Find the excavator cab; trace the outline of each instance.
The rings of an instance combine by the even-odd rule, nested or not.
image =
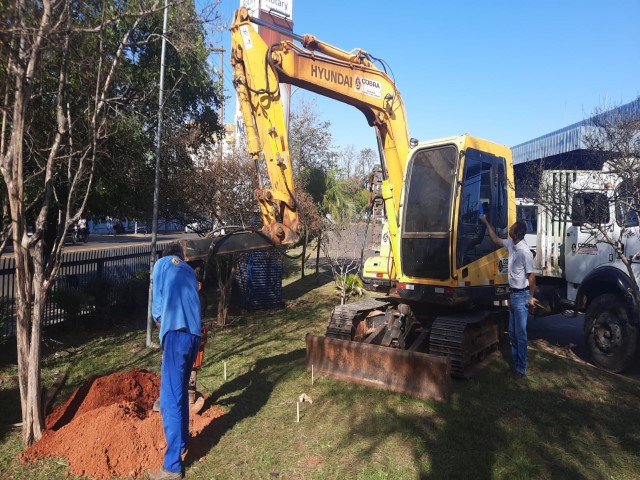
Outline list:
[[[415,302],[450,305],[467,303],[488,304],[507,297],[506,261],[499,269],[499,264],[507,254],[492,242],[484,225],[479,219],[480,214],[485,215],[498,235],[506,238],[508,227],[515,218],[515,212],[509,210],[509,205],[514,205],[513,192],[509,192],[511,157],[509,148],[467,135],[421,144],[414,150],[408,163],[400,222],[399,255],[401,260],[398,293],[401,298]]]

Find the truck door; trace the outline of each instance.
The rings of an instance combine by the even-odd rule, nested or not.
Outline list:
[[[595,191],[581,191],[574,194],[571,215],[572,226],[567,229],[567,240],[565,244],[565,257],[566,281],[580,285],[588,274],[600,265],[612,263],[615,257],[612,247],[605,243],[601,243],[602,236],[597,229],[605,229],[612,232],[613,227],[610,214],[609,201],[606,193]]]
[[[627,179],[623,181],[616,187],[615,196],[615,209],[616,229],[620,232],[616,232],[616,239],[619,234],[623,247],[624,254],[628,257],[631,257],[637,253],[640,248],[640,220],[638,216],[640,209],[637,197],[638,186]],[[633,270],[637,280],[640,276],[640,262],[636,261],[633,265]],[[623,264],[621,260],[616,259],[616,265],[628,274],[627,269]]]

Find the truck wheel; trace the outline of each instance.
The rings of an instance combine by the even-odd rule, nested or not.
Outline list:
[[[604,294],[595,298],[589,306],[585,314],[584,335],[586,346],[595,364],[604,369],[616,373],[620,373],[630,366],[635,354],[638,336],[638,328],[629,322],[628,315],[621,297],[611,294]]]

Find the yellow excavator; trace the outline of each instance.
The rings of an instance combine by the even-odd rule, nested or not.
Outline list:
[[[264,224],[257,241],[249,242],[250,248],[269,245],[290,245],[297,241],[302,227],[298,217],[282,95],[280,84],[290,84],[353,106],[362,112],[377,136],[384,177],[381,191],[387,218],[389,255],[377,258],[384,264],[384,274],[395,288],[384,298],[371,298],[334,307],[325,336],[307,335],[307,367],[332,377],[429,398],[447,398],[452,376],[468,376],[475,362],[496,347],[504,327],[509,289],[507,284],[508,258],[506,250],[495,246],[478,217],[484,213],[497,233],[505,237],[509,225],[515,221],[512,156],[508,147],[465,134],[422,143],[409,138],[404,102],[384,63],[360,48],[347,53],[310,35],[299,36],[250,16],[244,6],[234,13],[231,59],[235,86],[245,126],[247,147],[259,171],[267,174],[271,184],[261,186],[256,193]],[[253,24],[282,32],[288,39],[267,46]]]

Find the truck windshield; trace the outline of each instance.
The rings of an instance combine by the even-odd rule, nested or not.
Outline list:
[[[408,275],[421,278],[446,279],[450,277],[449,247],[450,243],[450,213],[458,152],[456,146],[448,145],[418,151],[414,155],[410,164],[410,173],[404,201],[404,218],[402,224],[402,269]]]
[[[637,198],[634,194],[637,190],[630,180],[624,180],[616,189],[616,220],[619,225],[625,227],[636,227],[640,225],[638,217],[638,213],[640,210],[640,205]]]

